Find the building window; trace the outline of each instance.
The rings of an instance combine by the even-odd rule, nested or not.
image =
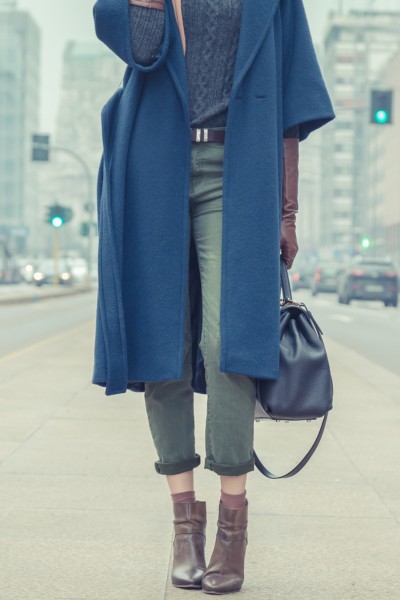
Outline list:
[[[350,144],[340,143],[336,143],[334,147],[336,153],[337,152],[351,154],[352,154],[353,150],[353,146]]]
[[[347,197],[351,195],[351,191],[349,189],[335,188],[334,191],[334,196],[337,197]]]
[[[353,170],[351,166],[345,165],[338,165],[334,167],[334,173],[337,175],[351,175],[353,172]]]
[[[339,129],[352,129],[353,127],[353,122],[347,121],[337,121],[336,124],[336,128]]]
[[[339,54],[337,55],[336,56],[336,62],[341,63],[353,63],[354,61],[354,55],[348,54],[344,55],[346,54],[341,55]]]
[[[333,243],[336,244],[345,244],[350,243],[351,239],[351,235],[349,233],[345,232],[346,233],[341,232],[337,232],[333,234]]]
[[[343,220],[348,219],[351,217],[351,213],[348,211],[341,211],[339,212],[334,212],[333,216],[335,220]]]

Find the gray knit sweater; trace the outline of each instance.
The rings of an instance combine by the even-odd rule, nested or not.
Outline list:
[[[186,44],[185,60],[189,93],[190,127],[221,127],[226,125],[227,113],[233,78],[240,29],[242,0],[182,0],[182,14],[185,32]],[[163,38],[164,11],[143,7],[130,5],[131,37],[133,57],[140,64],[147,65],[152,63]]]

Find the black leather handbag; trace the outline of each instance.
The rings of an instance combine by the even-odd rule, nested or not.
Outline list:
[[[289,472],[280,476],[272,474],[262,463],[254,450],[255,465],[263,475],[275,479],[293,476],[303,468],[315,451],[323,434],[329,412],[332,408],[333,394],[333,383],[328,359],[322,337],[323,332],[304,303],[293,301],[286,264],[281,255],[280,263],[281,269],[281,284],[283,296],[280,302],[280,369],[279,378],[275,380],[257,380],[257,397],[255,413],[255,420],[295,421],[304,420],[310,421],[323,417],[319,431],[313,445],[299,464]]]

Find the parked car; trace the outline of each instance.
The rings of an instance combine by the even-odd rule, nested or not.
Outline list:
[[[52,284],[54,280],[54,259],[45,259],[40,264],[33,274],[33,283],[39,286],[49,283]],[[69,265],[62,259],[58,260],[59,282],[60,285],[71,285],[73,282],[73,277]]]
[[[339,303],[349,304],[353,299],[366,300],[379,300],[384,302],[385,306],[398,306],[399,275],[391,259],[381,258],[356,257],[342,272],[339,277],[338,286],[338,299]]]
[[[334,261],[325,261],[318,264],[314,272],[311,283],[311,292],[313,296],[320,292],[337,292],[338,274],[342,267],[341,263]]]
[[[315,268],[314,266],[307,265],[303,265],[294,269],[291,275],[291,284],[293,290],[301,289],[310,288],[312,278]]]
[[[35,273],[34,261],[32,260],[21,260],[20,263],[19,270],[23,281],[27,283],[32,283],[33,277],[34,271]]]
[[[68,261],[71,272],[75,283],[79,283],[87,281],[88,277],[88,264],[86,259],[82,258],[73,258]]]

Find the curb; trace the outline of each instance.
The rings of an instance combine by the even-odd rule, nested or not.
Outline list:
[[[50,290],[44,293],[42,293],[38,290],[33,291],[32,294],[23,295],[19,296],[11,296],[7,298],[0,298],[0,305],[7,305],[21,303],[35,302],[46,299],[53,298],[63,298],[65,297],[88,292],[93,291],[98,288],[94,284],[93,286],[75,287],[77,288],[66,289],[61,291],[57,290]]]

